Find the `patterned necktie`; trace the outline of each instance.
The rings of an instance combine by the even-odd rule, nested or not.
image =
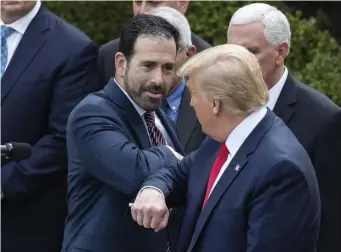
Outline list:
[[[1,79],[3,75],[4,74],[8,58],[8,54],[7,39],[11,34],[15,32],[15,31],[13,28],[5,26],[6,25],[1,25]]]
[[[166,145],[165,140],[160,130],[156,127],[155,120],[155,112],[153,111],[151,112],[146,112],[144,115],[145,120],[147,125],[148,132],[153,146],[155,146]],[[169,237],[169,232],[167,232],[168,240],[166,243],[166,252],[170,252],[172,251],[170,242]]]
[[[212,169],[210,175],[208,183],[204,200],[202,208],[203,209],[207,201],[213,186],[223,166],[227,159],[229,154],[229,150],[227,148],[225,143],[224,142],[221,146],[220,151],[215,161]]]
[[[160,130],[156,127],[155,122],[155,113],[154,111],[152,112],[146,112],[144,115],[145,120],[146,120],[148,132],[151,140],[152,145],[155,146],[166,145],[165,140]]]

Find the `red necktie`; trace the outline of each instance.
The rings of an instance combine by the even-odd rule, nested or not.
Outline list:
[[[208,183],[204,200],[202,208],[203,209],[207,201],[213,186],[216,180],[219,173],[223,166],[226,161],[229,154],[229,150],[227,148],[225,143],[221,145],[220,151],[215,161],[212,169],[210,175]]]

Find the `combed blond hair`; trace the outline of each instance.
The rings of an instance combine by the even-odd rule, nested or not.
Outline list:
[[[263,78],[261,69],[255,56],[242,46],[231,44],[226,44],[207,49],[199,53],[190,59],[178,70],[177,74],[181,77],[188,76],[195,73],[195,80],[196,86],[202,97],[208,101],[219,100],[234,114],[239,114],[250,113],[266,105],[269,98],[268,88]]]

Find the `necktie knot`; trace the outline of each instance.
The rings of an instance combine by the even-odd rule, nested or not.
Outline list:
[[[15,32],[15,29],[11,28],[13,27],[4,26],[6,25],[1,25],[1,39],[7,39],[11,34]]]
[[[230,152],[229,151],[225,143],[223,144],[222,144],[220,149],[219,156],[220,157],[224,159],[228,159],[227,158]]]
[[[165,144],[165,140],[161,132],[157,127],[155,121],[155,112],[153,111],[151,112],[145,112],[144,116],[147,126],[148,133],[152,144],[154,146],[158,146],[163,145]]]
[[[153,111],[147,111],[149,112],[145,112],[144,117],[146,121],[147,125],[155,125],[155,112]]]

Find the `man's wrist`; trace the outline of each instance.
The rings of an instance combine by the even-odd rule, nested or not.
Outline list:
[[[159,188],[152,186],[144,186],[143,189],[142,187],[138,193],[137,197],[136,198],[138,197],[141,192],[145,189],[150,188],[156,190],[160,193],[162,193],[160,194],[164,197],[162,198],[165,198],[164,193]]]

